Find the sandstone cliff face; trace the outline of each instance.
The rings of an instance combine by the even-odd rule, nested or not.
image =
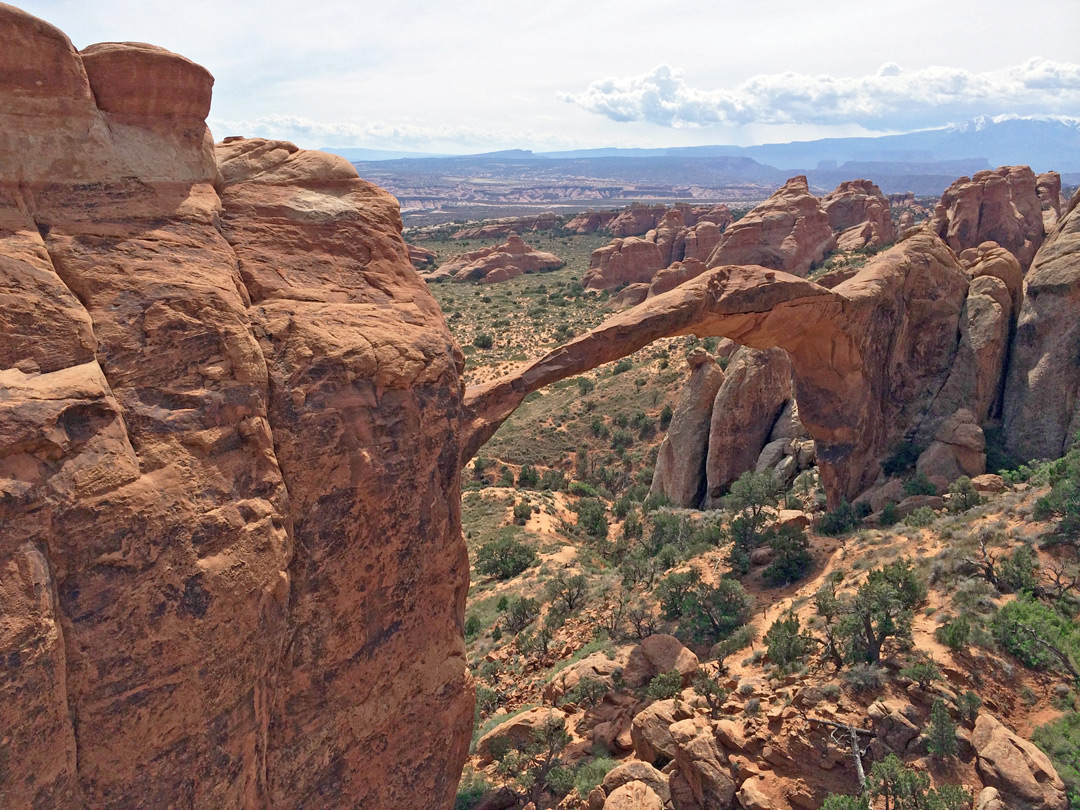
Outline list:
[[[758,265],[803,277],[831,251],[838,247],[828,216],[820,207],[819,200],[810,194],[805,176],[798,176],[791,179],[768,199],[728,228],[707,261],[709,267],[728,265]]]
[[[459,354],[433,301],[409,262],[394,201],[339,159],[276,142],[234,140],[215,149],[204,123],[213,78],[188,60],[149,45],[108,44],[77,53],[62,32],[9,6],[0,5],[0,318],[0,603],[0,654],[9,667],[0,686],[0,780],[10,807],[410,807],[423,795],[436,807],[449,803],[466,750],[471,707],[461,637],[467,563],[458,516]],[[428,731],[432,722],[443,730],[434,753]]]
[[[1028,166],[1010,166],[991,171],[978,172],[971,178],[964,177],[957,180],[945,191],[927,225],[958,253],[986,241],[993,241],[1013,253],[1024,270],[1028,268],[1044,237],[1043,213],[1035,175]]]
[[[891,218],[889,201],[877,185],[867,180],[845,181],[822,199],[821,206],[829,218],[830,224],[837,236],[838,248],[848,251],[869,247],[880,247],[896,240],[896,229]]]
[[[479,281],[483,283],[493,283],[506,280],[528,273],[542,272],[557,269],[563,265],[563,260],[551,253],[537,250],[527,243],[516,233],[511,233],[506,243],[461,254],[441,265],[426,278],[432,281],[441,281],[447,279],[455,281]]]
[[[616,239],[610,244],[593,252],[589,266],[582,281],[584,287],[588,289],[610,289],[628,284],[647,283],[666,265],[661,252],[655,241],[633,237],[623,239]]]
[[[1025,278],[1025,294],[1013,345],[1004,401],[1003,420],[1009,449],[1023,459],[1055,458],[1071,445],[1080,425],[1077,365],[1077,346],[1080,341],[1080,327],[1076,315],[1080,300],[1080,196],[1079,192],[1072,199],[1056,229],[1047,238]]]
[[[650,492],[664,495],[672,506],[696,508],[701,504],[705,488],[705,463],[713,401],[724,380],[724,373],[714,360],[702,349],[693,351],[688,359],[691,372],[689,382],[682,392],[667,433],[660,447]]]

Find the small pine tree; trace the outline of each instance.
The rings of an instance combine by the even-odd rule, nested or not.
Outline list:
[[[934,703],[931,710],[930,721],[926,734],[928,752],[934,757],[940,760],[951,758],[956,756],[958,749],[956,733],[957,729],[950,716],[944,701],[939,698]]]

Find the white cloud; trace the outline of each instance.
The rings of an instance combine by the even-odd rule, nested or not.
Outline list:
[[[1080,108],[1080,65],[1036,58],[999,71],[975,72],[958,68],[933,66],[905,72],[897,63],[889,62],[872,75],[841,77],[790,72],[756,75],[730,89],[700,89],[688,86],[681,71],[663,63],[644,75],[595,80],[582,93],[562,93],[559,97],[612,120],[622,122],[646,122],[672,128],[724,125],[728,126],[809,124],[828,125],[856,123],[870,128],[894,130],[933,126],[981,114],[1044,114],[1073,113]]]
[[[351,147],[439,152],[484,151],[503,148],[520,148],[523,144],[552,149],[573,148],[582,144],[566,137],[545,132],[493,130],[460,125],[430,126],[410,124],[393,124],[377,121],[361,124],[346,122],[320,122],[290,115],[271,115],[245,121],[228,120],[212,117],[207,122],[217,139],[232,135],[290,140],[304,146]]]

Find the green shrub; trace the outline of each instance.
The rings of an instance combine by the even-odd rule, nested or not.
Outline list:
[[[1000,587],[1007,592],[1034,592],[1038,584],[1038,576],[1036,572],[1038,561],[1036,554],[1029,546],[1021,545],[1015,549],[1010,556],[1002,560],[998,567],[998,579]]]
[[[509,601],[508,605],[503,617],[503,622],[508,632],[518,633],[530,624],[539,614],[540,606],[537,600],[526,597],[515,597]]]
[[[511,535],[504,535],[479,547],[477,551],[477,569],[481,574],[499,579],[508,579],[521,573],[536,560],[536,554],[534,550]]]
[[[673,417],[673,410],[669,404],[666,403],[660,414],[660,425],[661,429],[667,429],[670,424]]]
[[[924,654],[917,657],[913,663],[900,670],[900,675],[918,683],[921,688],[925,690],[935,681],[941,680],[943,676],[939,667],[932,657]]]
[[[532,506],[529,502],[522,500],[513,506],[513,512],[514,522],[519,525],[525,525],[531,516],[533,511]]]
[[[472,615],[466,619],[464,627],[465,636],[470,638],[476,635],[481,629],[481,621],[478,616]]]
[[[924,528],[932,524],[936,518],[934,511],[929,506],[923,506],[917,508],[910,512],[904,520],[904,524],[912,528]]]
[[[1080,448],[1074,447],[1061,459],[1051,465],[1048,470],[1052,486],[1051,492],[1037,503],[1035,515],[1037,519],[1056,519],[1055,535],[1058,541],[1076,545],[1080,542]]]
[[[484,794],[492,788],[483,774],[475,771],[471,768],[466,768],[459,783],[454,803],[453,810],[471,810],[479,804]]]
[[[615,364],[612,370],[612,375],[617,375],[633,369],[633,362],[628,358],[623,358]]]
[[[1080,670],[1080,627],[1074,619],[1066,617],[1040,602],[1022,596],[1003,606],[994,616],[991,623],[994,638],[1003,648],[1016,657],[1028,668],[1039,670],[1063,670],[1073,675]]]
[[[540,484],[541,489],[551,491],[559,491],[565,488],[566,482],[566,476],[561,470],[549,469],[542,474]]]
[[[844,677],[853,690],[859,693],[875,694],[880,691],[884,683],[884,676],[880,667],[872,664],[857,664],[847,670]]]
[[[715,586],[701,584],[685,599],[682,626],[691,637],[703,643],[714,643],[729,637],[740,627],[746,624],[751,616],[752,600],[737,580],[724,578]]]
[[[595,383],[592,379],[585,377],[578,377],[576,380],[580,395],[585,396],[592,392],[596,388]]]
[[[615,760],[605,757],[599,757],[581,763],[577,768],[574,774],[574,786],[579,796],[583,798],[587,797],[591,791],[600,785],[607,774],[618,764]]]
[[[957,710],[962,721],[969,725],[974,725],[983,702],[980,696],[971,690],[967,690],[957,698]]]
[[[598,495],[595,488],[586,482],[578,481],[572,481],[568,488],[568,494],[576,496],[596,498]]]
[[[590,535],[596,537],[606,537],[608,529],[608,523],[606,515],[606,508],[603,502],[596,498],[582,498],[572,506],[578,517],[577,525]]]
[[[763,639],[767,646],[769,661],[782,668],[788,668],[796,664],[801,664],[813,647],[814,641],[809,631],[802,630],[799,616],[792,614],[773,622]]]
[[[887,476],[894,477],[913,469],[922,451],[914,442],[906,441],[895,446],[890,454],[882,464],[882,469]]]
[[[899,520],[899,516],[896,504],[890,500],[883,507],[880,512],[879,521],[880,526],[885,527],[889,527],[895,525]]]
[[[659,600],[662,613],[667,619],[678,619],[683,615],[685,604],[689,596],[700,584],[700,574],[695,568],[685,572],[675,572],[667,575],[657,586],[655,594]]]
[[[910,496],[932,496],[937,494],[937,488],[927,477],[922,471],[918,471],[904,481],[903,488],[905,495]]]
[[[647,697],[653,700],[663,700],[678,697],[682,689],[682,676],[678,670],[673,670],[657,675],[650,681],[645,691]]]
[[[772,562],[763,570],[763,579],[774,587],[796,582],[803,578],[812,566],[813,559],[809,551],[809,542],[803,529],[796,526],[784,526],[769,539],[769,544],[774,553]]]
[[[833,536],[837,536],[852,531],[856,525],[856,518],[854,510],[845,498],[839,506],[823,515],[819,522],[817,529],[822,534]]]
[[[981,504],[983,499],[967,476],[962,476],[950,484],[948,491],[950,495],[949,504],[949,511],[957,514],[965,512]]]
[[[1031,739],[1051,760],[1060,777],[1065,784],[1070,810],[1080,810],[1080,712],[1070,712],[1050,723],[1034,729]]]
[[[484,350],[492,348],[494,344],[494,339],[490,334],[484,333],[480,333],[473,338],[473,345],[478,348]]]
[[[609,685],[598,679],[583,675],[572,688],[565,693],[562,699],[562,703],[570,703],[587,708],[597,705],[611,689]]]
[[[957,755],[958,748],[956,726],[952,721],[944,701],[939,698],[934,701],[931,711],[929,724],[926,733],[927,751],[935,758],[941,760],[953,758]]]
[[[966,616],[960,616],[937,627],[935,631],[935,636],[938,641],[953,651],[959,651],[967,648],[971,632],[971,622]]]
[[[698,669],[694,675],[692,683],[695,693],[704,698],[710,710],[710,714],[714,719],[720,716],[721,709],[730,693],[728,689],[721,684],[721,679],[726,678],[726,668],[722,665],[714,672],[704,667]]]
[[[535,489],[539,488],[540,476],[536,469],[530,465],[526,464],[521,467],[517,481],[518,486],[522,488]]]
[[[545,589],[548,598],[557,604],[567,614],[571,613],[584,602],[588,590],[586,577],[582,574],[571,574],[563,569],[554,574],[546,584]]]

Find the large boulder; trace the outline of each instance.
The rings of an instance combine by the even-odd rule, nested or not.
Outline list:
[[[665,763],[675,757],[675,747],[669,728],[676,720],[675,700],[655,701],[634,716],[631,726],[631,736],[634,753],[643,761],[651,764]]]
[[[603,652],[597,652],[586,657],[560,671],[544,686],[543,693],[544,701],[554,704],[568,692],[572,690],[584,678],[595,680],[613,687],[615,674],[624,668],[625,662],[625,655],[610,657]]]
[[[605,775],[602,784],[602,788],[608,795],[623,785],[635,781],[644,782],[660,798],[663,804],[667,805],[671,800],[668,776],[655,768],[649,763],[631,760],[620,763]]]
[[[1047,234],[1056,226],[1061,217],[1062,210],[1061,187],[1061,178],[1058,172],[1051,171],[1039,174],[1036,179],[1037,194],[1041,205],[1044,229]]]
[[[724,373],[716,362],[702,349],[697,349],[687,358],[691,369],[690,379],[682,390],[668,430],[659,450],[650,492],[665,496],[671,505],[679,507],[697,507],[702,501],[706,487],[705,465],[709,443],[708,439],[714,400],[724,380]]]
[[[1006,166],[993,171],[980,171],[971,178],[963,177],[955,181],[944,193],[928,223],[928,227],[942,238],[958,253],[986,241],[993,241],[1012,253],[1024,269],[1028,268],[1044,237],[1043,213],[1035,175],[1028,166]]]
[[[669,729],[674,745],[676,766],[681,777],[688,783],[696,805],[703,810],[728,810],[734,806],[736,787],[724,752],[709,728],[692,719],[686,719],[673,724]]]
[[[650,206],[639,202],[635,202],[622,211],[607,225],[607,229],[614,237],[631,237],[643,235],[654,228],[668,210],[663,204]]]
[[[788,180],[778,191],[728,228],[706,263],[711,268],[726,265],[758,265],[805,277],[837,244],[828,216],[822,209],[818,199],[810,193],[805,176],[797,176]]]
[[[476,745],[476,754],[482,763],[488,763],[493,760],[501,747],[506,750],[524,748],[533,741],[536,731],[553,716],[561,716],[552,708],[536,707],[521,713],[503,722],[480,738]]]
[[[631,651],[624,670],[624,678],[627,684],[634,688],[646,685],[657,675],[677,670],[682,677],[684,684],[688,684],[691,677],[698,667],[698,659],[695,653],[688,649],[674,636],[658,633],[647,637]]]
[[[660,797],[652,790],[650,786],[640,781],[631,781],[620,786],[608,795],[603,805],[603,810],[663,810],[663,803]]]
[[[940,486],[947,484],[962,476],[973,477],[981,475],[985,472],[985,437],[973,413],[966,409],[960,409],[942,422],[934,436],[934,440],[920,456],[916,464],[917,470],[925,475]]]
[[[996,788],[1005,806],[1019,810],[1065,810],[1067,803],[1065,787],[1049,759],[1038,747],[1008,729],[990,714],[984,712],[977,717],[971,741],[976,753],[976,768],[985,786]]]
[[[1077,373],[1077,347],[1080,343],[1080,320],[1074,316],[1080,308],[1080,191],[1073,196],[1057,228],[1044,243],[1025,278],[1025,294],[1012,347],[1004,399],[1003,422],[1007,448],[1022,459],[1057,458],[1070,446],[1080,426],[1080,377]]]
[[[848,251],[865,248],[879,248],[896,240],[896,228],[891,217],[889,201],[877,185],[868,180],[844,181],[821,200],[821,207],[828,216],[831,227],[836,234],[839,249]]]
[[[782,349],[759,350],[743,348],[731,357],[723,384],[719,388],[713,403],[709,433],[709,448],[706,464],[708,505],[715,506],[731,484],[744,472],[755,469],[759,457],[769,439],[778,417],[792,398],[791,365],[786,353]]]
[[[527,243],[517,234],[511,232],[505,243],[459,255],[444,263],[426,277],[430,280],[476,281],[487,283],[503,281],[528,273],[544,272],[561,268],[564,263],[560,258],[551,253],[537,250]]]

